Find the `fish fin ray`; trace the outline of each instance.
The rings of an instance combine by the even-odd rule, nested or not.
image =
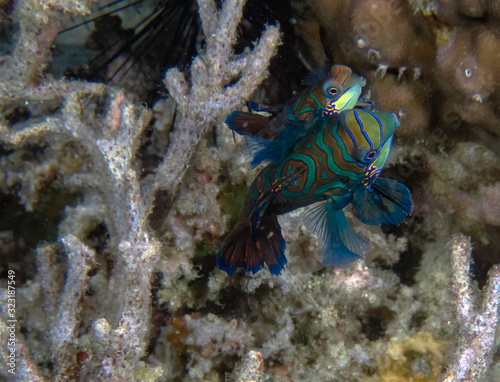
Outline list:
[[[270,163],[274,165],[280,162],[283,157],[285,152],[285,148],[281,140],[271,140],[251,135],[245,137],[248,150],[251,158],[250,164],[253,169],[262,163]]]
[[[251,113],[239,111],[235,111],[227,116],[225,122],[230,129],[241,135],[251,135],[263,138],[269,138],[273,134],[269,118],[256,113]]]
[[[263,220],[261,224],[260,231],[258,236],[261,243],[267,243],[267,245],[261,245],[262,254],[263,260],[267,265],[270,271],[274,275],[280,275],[282,271],[287,263],[287,260],[284,252],[286,244],[281,232],[281,228],[276,215],[272,215]]]
[[[262,257],[257,246],[253,241],[251,235],[251,229],[249,225],[240,223],[231,230],[224,240],[220,250],[217,255],[216,259],[216,263],[218,267],[229,275],[232,275],[238,268],[242,268],[247,272],[257,273],[262,267]]]
[[[375,102],[364,96],[363,96],[359,98],[355,105],[355,107],[360,108],[371,110],[375,109]]]
[[[323,67],[312,71],[305,75],[302,81],[302,84],[306,86],[312,86],[319,82],[324,81],[329,77],[329,68],[327,67]]]
[[[239,223],[226,237],[216,258],[216,262],[218,267],[229,275],[232,275],[237,269],[242,268],[246,272],[257,273],[266,263],[272,275],[280,275],[284,269],[287,262],[284,252],[286,244],[282,236],[279,224],[275,215],[262,220],[255,240],[254,240],[250,224]]]
[[[354,262],[362,260],[364,254],[368,251],[370,246],[368,242],[358,235],[350,226],[346,218],[342,209],[335,209],[329,202],[324,202],[310,209],[305,218],[305,223],[307,227],[317,235],[319,246],[323,255],[323,264],[327,266],[345,267]]]

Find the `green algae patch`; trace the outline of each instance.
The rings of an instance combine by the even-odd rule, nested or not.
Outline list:
[[[217,196],[218,203],[219,203],[222,214],[227,214],[231,216],[228,222],[228,227],[234,226],[237,222],[243,208],[244,201],[249,187],[245,184],[237,184],[235,185],[229,184],[222,187]]]
[[[81,193],[72,193],[56,186],[45,189],[35,207],[34,211],[26,211],[17,198],[2,194],[0,198],[1,205],[0,212],[3,218],[0,224],[0,231],[8,230],[12,230],[15,236],[23,239],[29,248],[35,248],[42,241],[57,241],[58,225],[64,217],[64,210],[66,206],[76,205],[76,203],[81,197]]]
[[[201,272],[206,273],[210,272],[215,266],[215,257],[218,251],[218,245],[214,243],[207,240],[203,240],[195,244],[195,254],[192,261],[194,265],[199,267]]]

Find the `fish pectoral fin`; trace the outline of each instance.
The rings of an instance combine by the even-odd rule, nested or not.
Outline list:
[[[375,102],[369,99],[364,96],[360,97],[362,98],[359,98],[355,105],[355,107],[357,107],[370,110],[375,109]]]
[[[408,188],[395,180],[389,179],[378,178],[372,186],[365,190],[361,189],[357,190],[354,195],[353,206],[353,211],[356,216],[362,223],[370,225],[391,224],[399,225],[407,215],[411,213],[413,205],[410,192]]]
[[[250,163],[253,169],[261,163],[269,163],[273,165],[277,165],[293,148],[295,143],[301,137],[296,137],[296,134],[292,133],[290,134],[283,134],[275,140],[271,140],[254,136],[246,136],[248,150],[252,159]]]
[[[311,231],[317,235],[320,248],[323,254],[323,264],[328,266],[343,267],[362,259],[364,254],[369,250],[370,246],[368,242],[354,232],[346,218],[342,209],[335,209],[330,201],[326,201],[314,207],[306,213],[305,224]]]
[[[286,152],[284,145],[282,140],[271,140],[255,136],[250,135],[246,137],[246,142],[247,146],[251,159],[250,163],[252,168],[256,167],[262,163],[270,163],[274,165],[280,162],[283,158]]]

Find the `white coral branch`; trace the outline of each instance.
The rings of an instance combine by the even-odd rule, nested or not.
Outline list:
[[[498,328],[500,296],[500,265],[494,265],[488,274],[488,282],[483,292],[483,301],[479,307],[477,297],[473,289],[469,271],[470,267],[472,250],[470,239],[462,235],[457,235],[450,243],[450,250],[453,273],[452,293],[456,302],[456,310],[458,333],[458,347],[452,363],[448,368],[448,372],[441,380],[446,382],[457,381],[480,381],[484,376],[492,359],[495,349],[495,333]]]
[[[241,18],[245,0],[229,0],[224,2],[221,11],[217,11],[214,0],[198,0],[207,47],[205,51],[194,59],[191,69],[191,87],[187,85],[184,75],[177,69],[171,69],[167,72],[165,83],[171,95],[178,104],[181,115],[180,122],[176,124],[170,139],[170,148],[158,170],[155,188],[167,190],[173,198],[188,166],[192,156],[208,128],[222,115],[237,106],[251,95],[266,76],[270,59],[275,54],[280,38],[279,28],[270,25],[265,31],[260,41],[254,49],[239,56],[233,56],[232,48],[237,36],[236,28]],[[230,80],[239,78],[235,85],[229,85]]]
[[[12,357],[7,346],[11,332],[8,323],[4,321],[2,317],[0,317],[0,340],[2,344],[0,347],[0,355],[2,359],[2,365],[0,368],[0,375],[6,380],[14,380],[12,377],[15,376],[15,380],[20,382],[43,382],[43,378],[36,365],[32,361],[29,350],[21,339],[18,332],[16,336],[15,357]],[[15,374],[10,373],[9,370],[14,370]],[[15,362],[11,365],[9,365],[14,358]]]
[[[237,365],[228,380],[232,382],[260,382],[264,381],[264,362],[263,357],[261,352],[253,350],[250,350],[239,365]]]
[[[51,337],[53,344],[52,358],[55,363],[55,375],[63,375],[75,366],[73,359],[78,338],[76,334],[80,320],[82,305],[81,301],[84,297],[89,281],[88,271],[95,266],[95,252],[87,247],[78,239],[74,236],[69,234],[61,239],[67,253],[68,259],[68,268],[66,280],[58,307],[58,312],[54,318],[51,327],[52,332]]]

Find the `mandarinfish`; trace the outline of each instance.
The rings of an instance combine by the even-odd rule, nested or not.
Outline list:
[[[297,119],[303,123],[302,127],[308,127],[315,119],[330,116],[338,113],[343,110],[351,109],[358,105],[372,106],[369,101],[359,101],[362,89],[366,82],[364,78],[353,73],[349,67],[342,65],[334,65],[328,70],[319,70],[312,72],[304,78],[303,83],[307,88],[301,91],[288,103],[283,107],[274,107],[250,102],[249,106],[254,112],[235,111],[228,116],[225,121],[230,129],[242,135],[251,135],[261,138],[274,140],[280,137],[283,128],[289,118]],[[255,112],[267,112],[277,114],[273,119]]]
[[[257,176],[250,187],[239,222],[227,235],[217,256],[217,265],[229,274],[233,274],[239,267],[254,274],[266,264],[272,274],[279,275],[287,263],[284,252],[285,246],[277,216],[311,204],[318,203],[305,217],[305,223],[318,237],[323,257],[323,264],[330,266],[345,266],[361,259],[369,248],[369,244],[352,230],[342,210],[351,203],[356,217],[365,224],[376,225],[385,223],[400,224],[413,208],[410,191],[403,185],[394,180],[378,178],[390,152],[393,134],[399,123],[395,114],[361,109],[349,109],[328,117],[316,119],[304,136],[296,140],[284,139],[289,135],[287,129],[296,129],[298,121],[284,126],[280,138],[267,142],[259,151],[259,161],[270,162]]]

